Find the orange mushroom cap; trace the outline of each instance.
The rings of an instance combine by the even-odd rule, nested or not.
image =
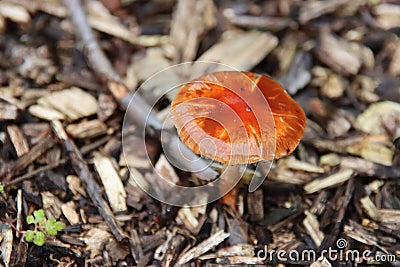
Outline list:
[[[225,164],[243,164],[275,159],[288,155],[296,148],[305,131],[306,118],[303,110],[288,94],[280,84],[266,76],[250,72],[224,71],[206,74],[182,86],[171,104],[171,116],[180,137],[184,144],[190,148],[194,153],[202,155]]]

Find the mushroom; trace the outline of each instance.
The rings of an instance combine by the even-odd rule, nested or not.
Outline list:
[[[206,74],[182,86],[172,102],[171,107],[171,117],[177,129],[179,136],[183,143],[195,153],[219,162],[227,166],[236,166],[237,170],[243,164],[272,161],[292,153],[299,143],[305,131],[306,118],[303,110],[288,94],[280,84],[266,76],[250,72],[228,71],[223,71]],[[254,190],[260,185],[252,185]]]

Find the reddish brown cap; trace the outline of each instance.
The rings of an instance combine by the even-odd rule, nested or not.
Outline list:
[[[224,71],[206,74],[184,85],[177,94],[171,105],[171,114],[179,135],[184,144],[197,154],[205,156],[225,164],[241,164],[252,163],[264,160],[276,159],[289,154],[296,148],[304,133],[306,122],[306,118],[302,109],[287,93],[279,83],[266,76],[249,72]]]

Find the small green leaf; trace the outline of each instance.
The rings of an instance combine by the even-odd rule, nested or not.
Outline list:
[[[57,231],[54,226],[55,226],[56,220],[53,218],[51,218],[46,222],[45,227],[46,230],[50,235],[55,236],[57,233]]]
[[[40,223],[45,221],[45,216],[44,211],[45,210],[42,209],[34,211],[34,216],[37,223]]]
[[[63,230],[66,226],[63,222],[57,221],[55,224],[55,228],[58,232]]]
[[[61,222],[56,221],[54,218],[51,218],[46,222],[45,227],[46,231],[51,235],[53,236],[57,235],[57,232],[63,230],[65,228],[65,224]]]
[[[35,235],[35,231],[29,230],[27,232],[26,230],[25,238],[27,242],[30,242],[34,239]]]
[[[43,245],[45,242],[45,234],[42,232],[41,231],[37,231],[33,241],[35,245],[39,246],[43,246]]]
[[[4,187],[0,182],[0,192],[3,191],[4,191]]]
[[[35,220],[33,216],[32,215],[28,215],[30,216],[27,216],[27,223],[30,224],[34,224],[35,222]]]

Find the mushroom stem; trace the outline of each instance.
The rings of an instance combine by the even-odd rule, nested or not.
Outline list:
[[[185,145],[182,142],[177,135],[176,132],[172,132],[164,129],[162,133],[161,141],[164,147],[165,153],[168,153],[168,158],[174,162],[178,166],[182,169],[184,169],[193,173],[198,177],[203,180],[208,181],[212,180],[217,177],[217,173],[214,169],[210,168],[211,163],[205,160],[200,158],[191,150]]]
[[[259,162],[258,163],[255,172],[250,182],[248,189],[249,192],[253,192],[257,190],[262,184],[266,178],[268,174],[271,167],[273,161],[261,161]],[[258,174],[260,175],[255,175]]]
[[[220,203],[229,206],[232,210],[236,210],[237,187],[237,186],[243,174],[243,172],[240,168],[244,165],[238,164],[235,165],[225,165],[221,174],[220,179],[222,179],[225,181],[238,181],[236,185],[234,185],[231,189],[226,187],[228,186],[224,183],[221,184],[220,192],[228,192],[220,199]],[[231,184],[228,185],[231,186]]]

